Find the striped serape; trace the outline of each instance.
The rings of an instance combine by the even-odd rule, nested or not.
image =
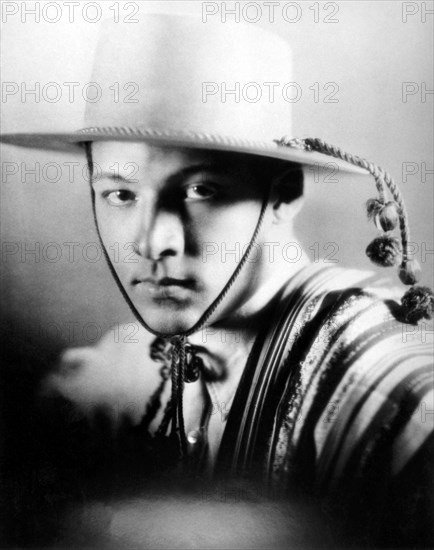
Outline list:
[[[432,331],[427,323],[408,325],[400,321],[399,292],[361,271],[312,265],[298,272],[278,297],[274,319],[263,334],[258,336],[246,367],[231,409],[219,453],[217,473],[265,478],[271,491],[286,494],[299,491],[323,499],[331,513],[339,515],[345,528],[356,537],[359,529],[360,545],[367,539],[391,545],[426,543],[433,507],[433,349]]]

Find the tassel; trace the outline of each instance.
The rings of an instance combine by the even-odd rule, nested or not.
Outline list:
[[[413,259],[408,261],[400,267],[399,273],[399,277],[402,283],[408,285],[414,285],[419,281],[421,273],[421,269],[419,264],[417,260]]]
[[[365,252],[372,262],[378,265],[386,267],[397,265],[400,260],[401,252],[401,246],[399,240],[385,235],[374,239],[368,246]]]
[[[402,306],[404,310],[404,318],[406,322],[413,324],[424,318],[429,320],[433,317],[434,303],[434,295],[430,288],[422,286],[412,286],[404,295],[401,300]]]
[[[393,201],[388,201],[385,205],[381,210],[375,217],[375,222],[378,228],[386,233],[395,229],[398,223],[399,219],[398,209],[397,204]]]
[[[366,202],[366,206],[368,219],[374,219],[380,212],[383,208],[385,206],[383,202],[375,198],[371,198]]]

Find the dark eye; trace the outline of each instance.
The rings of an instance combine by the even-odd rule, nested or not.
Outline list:
[[[216,192],[214,187],[208,184],[200,183],[190,184],[185,187],[185,195],[187,200],[205,200],[210,198],[214,196]]]
[[[103,195],[106,200],[110,205],[115,206],[124,206],[130,204],[136,200],[137,200],[136,194],[128,190],[115,190],[117,191],[112,191],[104,193]]]

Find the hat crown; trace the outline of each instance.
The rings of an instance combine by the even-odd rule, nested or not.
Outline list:
[[[257,141],[270,141],[282,135],[291,133],[291,103],[282,91],[285,84],[291,82],[291,50],[285,41],[255,25],[243,23],[202,22],[201,18],[189,15],[144,14],[139,23],[125,25],[108,22],[102,25],[100,37],[96,48],[92,80],[104,91],[98,101],[86,103],[85,127],[124,127],[148,129],[159,132],[190,132],[210,134]]]

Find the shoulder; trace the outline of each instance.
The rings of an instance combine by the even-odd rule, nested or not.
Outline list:
[[[284,424],[290,439],[289,447],[302,456],[308,444],[312,454],[319,486],[331,485],[342,477],[349,468],[360,468],[375,457],[387,440],[390,473],[397,474],[405,467],[426,443],[432,431],[433,390],[432,359],[433,334],[426,323],[411,325],[401,322],[399,301],[402,291],[361,272],[329,269],[312,271],[309,279],[295,287],[288,295],[289,300],[297,299],[297,314],[292,323],[298,327],[293,331],[288,360],[292,365],[291,381],[284,399],[287,404]]]
[[[385,439],[389,437],[390,465],[391,471],[398,473],[427,440],[433,428],[432,415],[421,416],[420,412],[432,410],[433,388],[432,363],[432,332],[426,324],[410,325],[400,321],[400,289],[394,288],[386,281],[378,281],[368,273],[353,270],[335,269],[320,269],[313,267],[289,288],[284,300],[289,305],[285,313],[287,348],[286,362],[289,380],[281,402],[281,410],[285,411],[279,421],[281,427],[279,441],[285,455],[304,457],[308,448],[316,471],[318,486],[328,486],[341,477],[349,466],[358,467],[372,460]]]
[[[391,284],[390,279],[379,279],[369,272],[336,268],[321,268],[312,267],[289,285],[282,298],[283,306],[286,310],[285,315],[296,332],[297,339],[304,348],[305,356],[314,349],[316,353],[329,354],[338,351],[352,351],[353,356],[360,350],[372,349],[373,345],[381,345],[385,348],[398,345],[400,352],[418,353],[432,345],[432,335],[431,324],[427,321],[411,324],[404,322],[401,301],[403,289]],[[375,350],[380,353],[380,347]]]
[[[95,411],[104,410],[116,424],[122,415],[126,415],[136,424],[143,414],[147,402],[160,380],[159,370],[160,366],[149,357],[149,346],[153,337],[136,322],[117,325],[115,330],[111,330],[104,335],[97,345],[67,349],[63,352],[54,370],[43,382],[42,395],[60,395],[78,407],[84,415],[91,418]]]

